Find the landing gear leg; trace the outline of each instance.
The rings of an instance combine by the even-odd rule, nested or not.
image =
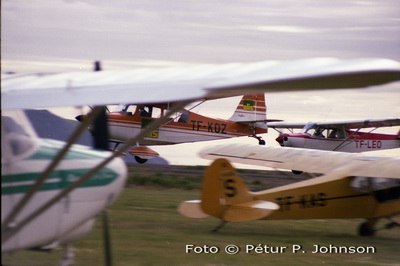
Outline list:
[[[217,227],[210,231],[213,232],[218,232],[227,222],[223,220],[221,222]]]
[[[116,142],[114,146],[113,150],[116,151],[118,146],[119,146],[120,143],[118,142]]]
[[[264,141],[263,138],[256,135],[253,135],[253,137],[257,139],[259,143],[259,145],[266,145],[265,139]]]
[[[61,266],[69,266],[73,264],[74,260],[74,253],[72,248],[72,244],[68,244],[64,246],[64,252],[63,256],[60,261],[59,264]]]

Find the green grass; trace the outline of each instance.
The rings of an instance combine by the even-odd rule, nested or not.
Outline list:
[[[114,265],[254,265],[262,264],[295,265],[315,264],[336,265],[399,265],[399,248],[400,232],[399,228],[379,231],[375,237],[360,237],[356,235],[357,226],[363,220],[314,220],[258,221],[239,223],[229,223],[218,233],[209,232],[220,222],[214,218],[198,219],[189,219],[178,214],[176,208],[181,201],[198,198],[199,190],[194,190],[133,187],[124,190],[123,194],[112,206],[109,212],[111,226],[113,258]],[[76,265],[103,265],[102,226],[100,220],[96,224],[95,229],[87,236],[74,244]],[[2,255],[2,265],[55,265],[61,256],[61,249],[57,249],[49,253],[40,253],[28,251],[22,251],[9,255]],[[292,245],[302,245],[304,250],[311,251],[316,244],[322,245],[351,246],[373,246],[378,251],[374,254],[331,254],[291,253]],[[287,252],[280,254],[258,254],[254,253],[246,254],[245,249],[246,245],[258,245],[258,244],[281,247],[287,245]],[[218,246],[222,250],[216,254],[203,254],[185,253],[185,247],[189,244],[200,246]],[[229,255],[222,251],[227,244],[236,244],[242,249],[240,253],[235,255]]]

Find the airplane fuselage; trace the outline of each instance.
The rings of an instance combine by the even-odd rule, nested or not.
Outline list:
[[[351,131],[347,131],[348,138],[340,139],[321,136],[320,137],[312,136],[306,133],[300,133],[284,134],[277,139],[281,144],[282,146],[289,147],[294,147],[315,149],[348,152],[360,152],[380,150],[396,148],[400,148],[400,138],[396,135],[357,132]]]
[[[369,191],[358,191],[352,187],[353,177],[344,178],[333,180],[328,176],[322,177],[293,184],[269,190],[255,194],[258,199],[273,202],[280,206],[279,210],[264,218],[265,219],[320,219],[343,218],[363,218],[370,219],[376,217],[382,217],[400,214],[400,185],[398,184],[384,189]]]
[[[51,249],[60,245],[79,239],[90,231],[94,225],[95,217],[110,204],[123,189],[127,174],[126,167],[122,159],[118,158],[110,163],[91,178],[38,216],[11,237],[2,241],[2,252],[9,252],[22,249],[35,248],[42,248]],[[65,144],[58,141],[41,139],[30,149],[16,157],[8,153],[10,157],[2,161],[2,206],[1,210],[2,230],[4,221],[38,178],[54,157]],[[17,224],[26,218],[78,179],[92,168],[98,165],[105,157],[110,155],[110,152],[97,151],[84,146],[74,145],[72,149],[68,152],[64,160],[39,189],[39,190],[12,222]]]
[[[243,123],[220,119],[215,119],[203,116],[189,111],[185,111],[187,115],[184,119],[171,120],[157,129],[153,131],[142,140],[139,144],[146,145],[166,145],[191,142],[216,140],[242,136],[250,136],[256,134],[266,133],[267,129],[257,128]],[[141,116],[137,111],[135,114],[129,114],[122,112],[112,112],[108,114],[109,126],[110,140],[117,142],[123,142],[135,136],[152,121],[158,118]]]

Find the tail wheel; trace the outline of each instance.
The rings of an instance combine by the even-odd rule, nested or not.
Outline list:
[[[140,156],[134,156],[135,160],[140,164],[146,163],[148,160],[149,159],[145,159],[138,157]]]
[[[373,236],[375,234],[375,230],[372,228],[368,222],[363,222],[365,223],[361,223],[358,229],[358,232],[360,236]]]

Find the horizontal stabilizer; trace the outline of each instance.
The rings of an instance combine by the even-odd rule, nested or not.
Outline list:
[[[228,206],[224,214],[223,219],[225,221],[236,222],[240,222],[256,220],[261,219],[265,217],[274,211],[279,209],[279,205],[275,203],[261,200],[252,201]]]
[[[268,127],[269,123],[274,122],[279,122],[284,120],[274,119],[265,119],[263,120],[253,120],[241,121],[237,121],[240,123],[257,127],[261,128],[268,129]]]
[[[199,200],[191,200],[189,201],[185,201],[179,204],[178,211],[181,215],[191,218],[205,218],[209,216],[209,215],[204,213],[201,208],[201,201]]]

